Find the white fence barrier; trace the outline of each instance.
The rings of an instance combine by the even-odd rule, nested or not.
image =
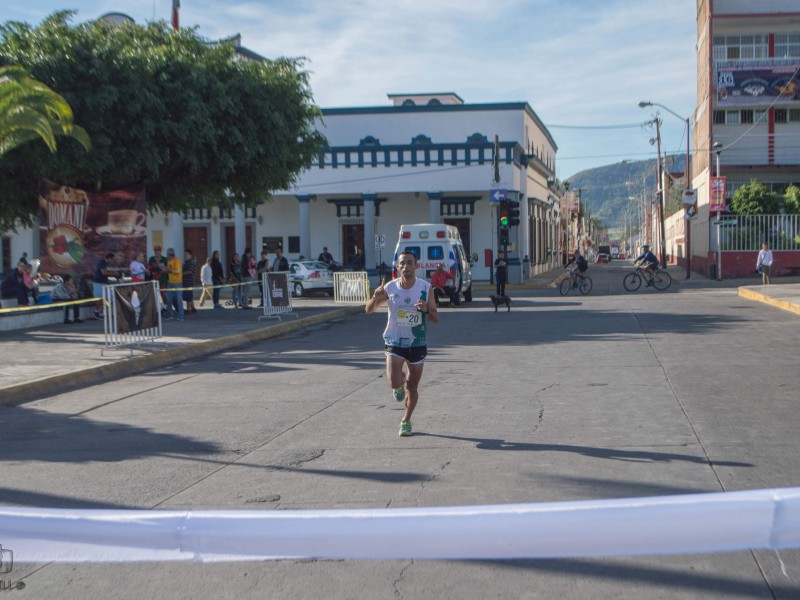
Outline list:
[[[339,303],[346,303],[361,304],[366,303],[369,297],[369,283],[366,271],[359,272],[338,272],[334,273],[334,302]]]
[[[16,562],[110,562],[188,560],[207,562],[299,558],[357,559],[501,559],[591,557],[745,551],[756,549],[800,549],[800,487],[736,492],[605,500],[488,506],[342,510],[211,511],[56,509],[0,506],[0,531],[4,551],[12,551]]]
[[[105,285],[103,289],[103,307],[105,342],[105,349],[128,347],[157,339],[162,336],[161,305],[158,281]]]
[[[727,215],[722,217],[719,223],[720,231],[720,241],[723,251],[759,251],[762,242],[766,242],[772,250],[785,251],[795,251],[800,250],[800,215],[788,214],[786,215]]]
[[[289,285],[288,272],[268,272],[262,274],[263,294],[262,302],[263,306],[263,314],[258,318],[275,318],[282,321],[282,315],[290,314],[296,318],[300,315],[292,313],[292,299]]]

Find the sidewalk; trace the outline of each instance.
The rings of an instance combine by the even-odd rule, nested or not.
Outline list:
[[[184,322],[164,321],[163,337],[153,343],[127,348],[105,349],[103,321],[91,320],[81,324],[58,324],[0,333],[0,346],[3,350],[0,360],[0,404],[18,404],[35,398],[83,387],[223,351],[232,348],[258,342],[305,327],[362,312],[363,305],[334,304],[332,297],[319,296],[293,299],[293,311],[298,317],[284,315],[281,321],[273,318],[259,320],[263,309],[239,310],[230,307],[217,312],[208,305],[185,317]]]

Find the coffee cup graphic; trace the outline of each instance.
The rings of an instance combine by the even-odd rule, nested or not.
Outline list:
[[[146,221],[146,215],[130,208],[124,210],[116,210],[108,212],[108,224],[106,228],[110,233],[118,235],[131,235],[143,227]]]

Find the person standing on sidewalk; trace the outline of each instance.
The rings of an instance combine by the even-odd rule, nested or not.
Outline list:
[[[200,274],[201,282],[203,287],[199,301],[201,308],[204,304],[206,297],[211,298],[213,297],[210,289],[213,284],[211,263],[213,259],[209,257],[201,268]]]
[[[505,253],[501,251],[498,253],[498,257],[494,263],[495,271],[496,291],[498,296],[505,296],[505,287],[507,279],[507,266]]]
[[[250,309],[250,298],[252,291],[252,285],[255,280],[257,263],[252,255],[251,248],[247,247],[244,251],[241,268],[242,272],[242,277],[244,284],[242,287],[241,308],[245,309]]]
[[[767,242],[763,242],[761,245],[761,249],[758,255],[756,267],[757,271],[761,273],[762,277],[762,285],[769,285],[770,283],[771,268],[773,263],[773,254],[769,247]]]
[[[196,279],[197,267],[197,263],[190,249],[185,249],[185,259],[182,266],[183,274],[183,279],[182,284],[183,288],[194,288]],[[184,289],[181,296],[186,303],[186,311],[190,313],[196,313],[197,311],[194,305],[193,289]]]
[[[113,263],[115,256],[115,252],[109,252],[97,264],[93,280],[93,296],[98,299],[95,309],[93,313],[94,318],[99,320],[103,318],[103,291],[106,285],[110,283],[109,277],[113,275]]]
[[[224,308],[220,303],[221,286],[225,283],[225,275],[223,266],[220,259],[220,252],[216,250],[212,253],[211,264],[212,282],[214,286],[212,294],[214,309],[221,310]]]
[[[399,255],[397,265],[400,277],[387,283],[383,280],[366,304],[365,313],[374,313],[385,302],[388,307],[388,320],[383,335],[385,347],[387,379],[397,402],[405,401],[405,410],[400,425],[399,435],[404,437],[412,435],[411,417],[419,398],[418,390],[427,353],[427,320],[437,324],[438,314],[430,283],[415,276],[417,262],[414,253],[406,252]],[[408,374],[402,370],[405,364]]]
[[[167,252],[167,263],[166,267],[167,277],[166,308],[166,320],[171,320],[173,317],[172,313],[174,306],[177,306],[177,321],[182,321],[184,316],[184,309],[180,289],[183,283],[182,262],[176,257],[174,249],[169,248]]]
[[[263,279],[263,274],[269,272],[270,268],[270,262],[268,258],[268,254],[265,249],[261,254],[261,260],[257,263],[256,270],[258,279],[259,293],[259,298],[260,300],[259,307],[264,307]]]

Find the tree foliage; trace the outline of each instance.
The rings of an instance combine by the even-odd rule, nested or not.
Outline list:
[[[92,146],[85,130],[73,124],[73,113],[67,101],[45,85],[28,76],[23,69],[15,66],[0,67],[0,157],[16,147],[40,138],[53,153],[57,150],[57,136],[70,136],[76,138],[87,150]]]
[[[25,224],[35,212],[37,183],[42,177],[91,190],[108,190],[144,181],[149,207],[167,211],[232,202],[253,205],[267,198],[271,191],[289,188],[324,141],[313,125],[320,112],[314,104],[302,59],[283,58],[266,61],[247,60],[237,55],[232,44],[209,44],[193,30],[172,31],[166,23],[112,25],[97,21],[71,26],[72,12],[58,12],[36,27],[10,21],[0,28],[0,63],[19,65],[64,97],[93,141],[93,151],[85,154],[78,144],[66,142],[55,156],[42,144],[29,144],[8,152],[0,166],[0,230],[19,220]]]
[[[780,211],[781,202],[779,196],[770,190],[763,184],[752,178],[749,184],[744,185],[737,189],[733,196],[731,206],[734,212],[741,215],[776,214]]]
[[[788,187],[783,198],[783,206],[786,213],[793,214],[800,214],[800,187],[793,185]]]

